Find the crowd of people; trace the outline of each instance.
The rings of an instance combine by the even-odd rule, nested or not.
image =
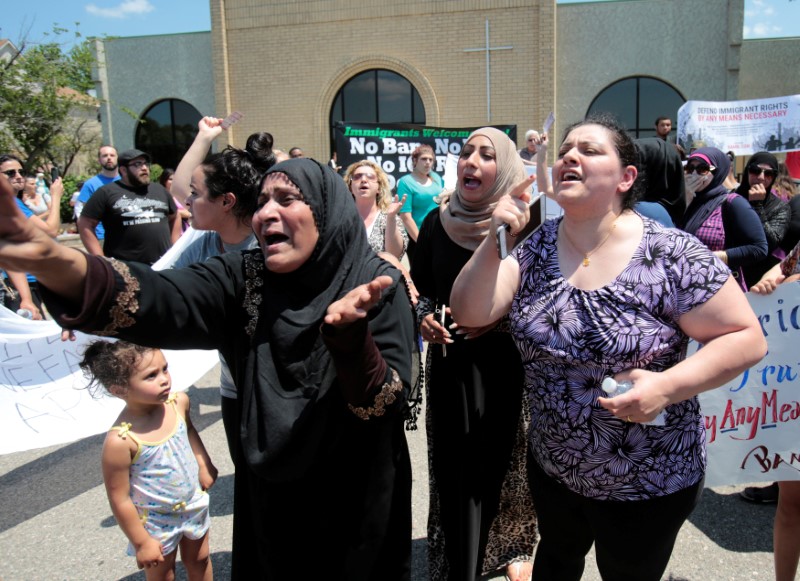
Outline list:
[[[670,141],[670,118],[656,120],[656,137],[634,140],[612,119],[597,115],[567,127],[548,172],[549,135],[530,130],[522,150],[503,132],[488,126],[472,132],[461,147],[453,189],[445,189],[430,145],[418,145],[394,193],[381,166],[365,158],[345,168],[305,157],[299,146],[284,154],[266,131],[250,135],[242,149],[231,146],[207,155],[225,127],[220,118],[204,117],[181,163],[152,183],[150,153],[104,146],[98,151],[99,174],[85,182],[77,199],[78,228],[86,253],[56,243],[62,180],[54,180],[46,197],[25,177],[22,159],[0,155],[0,265],[5,271],[5,304],[42,318],[45,309],[63,327],[121,340],[92,342],[80,364],[91,381],[126,404],[107,436],[102,461],[109,503],[147,579],[171,579],[179,548],[190,579],[210,579],[208,494],[217,472],[190,420],[188,397],[170,393],[171,379],[161,349],[219,349],[221,409],[228,447],[235,467],[232,578],[291,579],[310,554],[334,580],[409,580],[411,565],[411,464],[403,428],[417,418],[417,376],[424,379],[429,472],[428,570],[431,580],[475,581],[485,575],[504,574],[509,581],[580,579],[592,545],[604,580],[658,580],[666,569],[679,531],[700,498],[705,473],[705,433],[697,395],[729,381],[765,356],[766,340],[743,291],[770,293],[778,284],[799,278],[800,198],[773,155],[762,151],[748,158],[740,184],[731,170],[733,156],[709,146],[685,154]],[[800,487],[782,481],[775,530],[776,580],[793,579],[800,553]],[[534,183],[564,211],[523,241]],[[190,228],[202,232],[164,271],[150,268]],[[612,398],[601,387],[606,379],[632,382],[636,389]],[[428,346],[423,374],[415,366],[421,343]],[[514,249],[508,259],[498,256],[498,237]],[[685,358],[688,339],[703,343],[703,349]]]

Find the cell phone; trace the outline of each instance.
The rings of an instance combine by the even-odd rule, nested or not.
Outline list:
[[[223,119],[220,125],[225,131],[231,126],[236,123],[243,118],[243,114],[237,111],[235,111]]]
[[[543,133],[549,133],[550,130],[555,120],[554,112],[550,112],[543,125]]]
[[[443,303],[437,310],[439,317],[439,322],[441,326],[448,330],[449,330],[449,326],[452,322],[452,318],[448,316],[446,312],[447,306]],[[446,357],[447,353],[445,344],[442,344],[442,356]]]
[[[510,228],[508,224],[503,224],[497,228],[496,235],[499,256],[501,260],[505,258],[519,246],[525,242],[530,236],[540,228],[546,219],[545,204],[546,199],[543,193],[539,193],[533,197],[529,205],[530,211],[530,219],[522,231],[515,236],[510,236]],[[512,241],[509,247],[509,239]]]
[[[53,166],[50,171],[51,175],[51,182],[53,182],[59,178],[59,169],[55,166]]]

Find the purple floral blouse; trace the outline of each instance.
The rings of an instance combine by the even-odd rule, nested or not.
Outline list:
[[[617,419],[599,405],[602,378],[633,367],[662,372],[684,358],[688,339],[678,326],[679,317],[714,296],[730,275],[728,268],[694,237],[676,229],[668,229],[644,217],[644,235],[628,266],[611,284],[597,290],[583,291],[570,285],[559,270],[556,242],[559,219],[549,221],[514,254],[520,266],[521,282],[510,311],[512,332],[525,366],[527,395],[532,415],[529,437],[532,454],[545,472],[575,492],[587,497],[606,500],[638,500],[667,495],[699,482],[705,471],[705,431],[696,397],[667,407],[666,426],[647,426]]]

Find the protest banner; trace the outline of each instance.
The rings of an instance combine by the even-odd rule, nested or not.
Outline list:
[[[471,132],[478,128],[448,128],[432,127],[415,124],[390,123],[386,124],[338,122],[334,127],[335,147],[338,163],[345,169],[352,163],[366,159],[374,162],[380,166],[389,178],[390,186],[394,191],[396,181],[414,169],[411,154],[419,144],[428,144],[433,148],[435,157],[434,171],[443,176],[445,170],[448,154],[458,155]],[[516,125],[492,125],[496,128],[506,133],[512,141],[516,143]]]
[[[701,394],[699,398],[706,428],[708,459],[706,486],[713,486],[762,481],[800,480],[800,362],[796,348],[800,341],[800,284],[790,283],[778,287],[772,295],[758,295],[748,292],[748,298],[760,322],[769,347],[769,352],[763,360],[733,380],[718,388]],[[699,348],[696,342],[691,342],[687,353],[691,355]]]
[[[0,306],[0,455],[69,442],[106,431],[112,424],[124,406],[123,400],[109,396],[93,397],[86,389],[87,381],[78,366],[87,343],[98,338],[76,332],[76,341],[60,341],[61,328],[54,321],[29,321]],[[184,391],[216,365],[219,359],[216,351],[187,350],[183,351],[164,350],[172,378],[172,390]]]
[[[693,148],[704,146],[715,147],[725,152],[732,151],[738,156],[750,155],[758,151],[785,152],[800,150],[800,95],[741,101],[716,102],[706,101],[688,101],[678,110],[677,142],[688,152]]]

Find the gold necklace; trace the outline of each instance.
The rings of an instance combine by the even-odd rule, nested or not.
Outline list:
[[[581,251],[567,233],[566,229],[562,221],[563,233],[567,240],[573,248],[583,255],[582,266],[587,268],[590,264],[590,256],[600,249],[608,240],[613,233],[616,227],[616,223],[620,216],[616,217],[605,237],[591,250],[587,252]]]

